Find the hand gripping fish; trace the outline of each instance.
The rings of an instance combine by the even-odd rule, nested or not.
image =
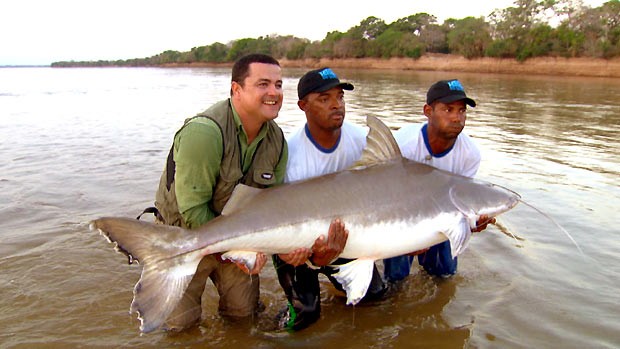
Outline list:
[[[453,256],[460,254],[466,247],[479,215],[495,216],[512,208],[521,200],[519,195],[502,187],[456,175],[403,158],[389,128],[375,117],[368,117],[367,145],[359,162],[350,169],[302,181],[285,184],[266,189],[257,189],[242,185],[237,186],[221,215],[195,230],[190,230],[140,221],[132,218],[101,218],[91,222],[91,229],[97,230],[132,260],[138,260],[143,267],[141,277],[135,287],[131,310],[139,315],[141,332],[150,332],[160,328],[181,298],[204,255],[226,252],[222,257],[239,260],[251,260],[257,251],[269,254],[288,253],[299,247],[310,248],[319,235],[326,233],[332,220],[339,217],[350,230],[346,245],[340,257],[356,260],[338,267],[340,271],[334,275],[347,293],[347,304],[356,304],[365,294],[371,279],[374,261],[404,254],[430,247],[446,240],[450,240]]]

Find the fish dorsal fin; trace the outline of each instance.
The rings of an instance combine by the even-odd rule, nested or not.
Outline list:
[[[363,151],[361,159],[353,165],[353,168],[362,168],[398,159],[402,157],[399,147],[390,129],[380,120],[373,116],[367,116],[367,123],[369,130],[367,137],[366,147]]]
[[[239,210],[241,208],[245,206],[249,200],[253,198],[256,195],[261,192],[261,189],[252,187],[242,184],[238,184],[234,189],[232,194],[230,198],[224,207],[221,214],[223,215],[227,215]]]

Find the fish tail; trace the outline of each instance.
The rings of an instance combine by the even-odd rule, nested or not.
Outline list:
[[[91,230],[97,230],[114,245],[116,250],[128,256],[129,262],[138,261],[143,267],[140,279],[134,287],[134,296],[130,309],[131,313],[136,312],[141,323],[140,329],[144,334],[156,330],[161,327],[181,299],[195,272],[203,254],[200,250],[190,250],[191,244],[187,243],[188,236],[181,228],[151,223],[125,218],[102,218],[91,222]]]

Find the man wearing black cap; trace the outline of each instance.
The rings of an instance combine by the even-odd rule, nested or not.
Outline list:
[[[310,178],[346,169],[359,160],[366,143],[367,129],[344,121],[345,111],[344,90],[354,90],[354,85],[340,81],[335,73],[328,67],[307,72],[298,82],[298,106],[306,114],[307,124],[288,138],[289,158],[286,170],[285,182],[291,182]],[[344,248],[348,233],[341,221],[335,220],[330,227],[327,240],[319,238],[311,250],[299,249],[290,254],[274,256],[274,262],[280,283],[287,297],[288,307],[279,314],[280,327],[292,330],[300,330],[317,321],[320,316],[320,290],[318,276],[319,272],[327,276],[337,289],[342,290],[341,285],[331,276],[337,271],[325,265],[332,264],[342,264],[351,260],[336,259]],[[385,293],[386,288],[376,267],[365,300],[380,298]],[[319,269],[313,269],[304,263],[308,260]]]
[[[462,132],[466,119],[467,106],[476,107],[476,102],[467,96],[461,83],[457,79],[438,81],[429,88],[423,111],[429,122],[422,124],[414,124],[403,127],[394,134],[403,156],[409,159],[430,165],[434,167],[471,178],[475,175],[479,167],[481,158],[480,151],[472,139]],[[445,241],[426,250],[418,252],[418,262],[428,273],[435,276],[448,277],[456,273],[457,265],[457,258],[452,258],[449,241]],[[384,276],[389,281],[398,281],[409,275],[411,262],[414,256],[400,256],[384,260]],[[478,227],[473,231],[480,231],[495,220],[487,217],[480,217]]]

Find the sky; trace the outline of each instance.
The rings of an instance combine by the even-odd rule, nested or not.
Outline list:
[[[0,6],[0,65],[47,65],[57,61],[78,61],[111,60],[149,57],[167,50],[188,51],[193,47],[210,45],[216,42],[225,43],[244,38],[256,38],[273,34],[288,35],[315,40],[322,40],[327,33],[335,30],[344,32],[370,16],[375,16],[389,24],[398,19],[423,12],[436,16],[440,24],[446,19],[486,16],[495,10],[513,6],[514,0],[371,0],[317,0],[304,2],[293,0],[274,0],[268,1],[246,0],[106,0],[100,1],[76,0],[4,0]],[[586,0],[586,4],[597,7],[606,1]]]

